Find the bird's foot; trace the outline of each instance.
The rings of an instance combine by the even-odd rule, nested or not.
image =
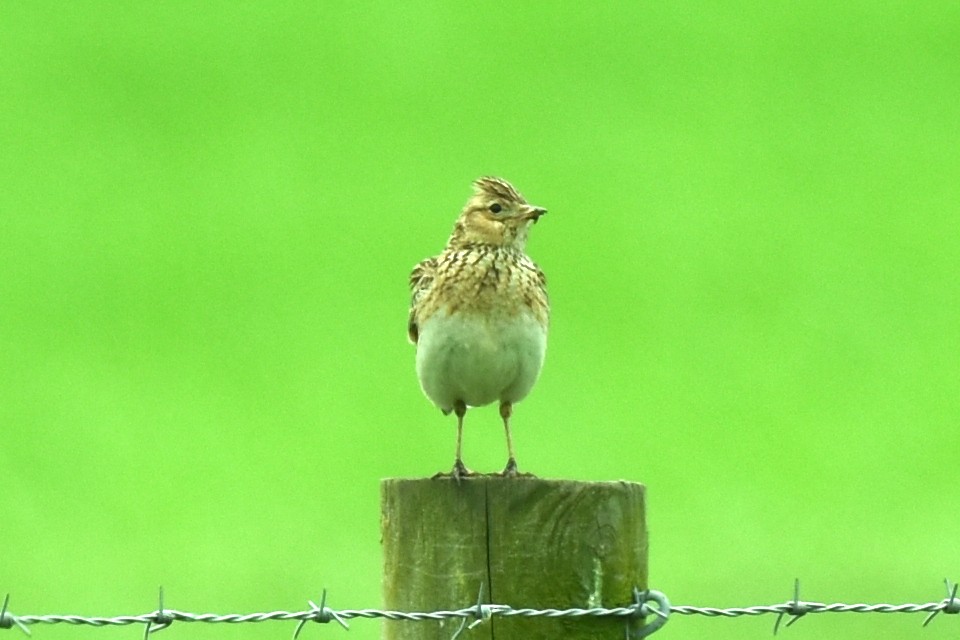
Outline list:
[[[518,470],[516,461],[513,457],[509,458],[506,466],[502,472],[496,475],[507,478],[515,478],[519,477],[530,478],[537,478],[534,474],[527,472],[520,473]]]
[[[455,461],[451,474],[451,475],[459,484],[460,480],[474,474],[463,464],[462,459],[458,458]]]
[[[477,474],[470,470],[463,464],[461,459],[457,458],[451,471],[449,472],[439,472],[433,476],[434,479],[441,478],[445,478],[449,477],[453,479],[458,483],[463,479]]]

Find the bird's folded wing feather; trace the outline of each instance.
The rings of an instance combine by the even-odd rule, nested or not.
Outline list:
[[[541,291],[546,301],[548,298],[546,287],[546,278],[545,273],[541,270],[539,266],[535,265],[534,266],[538,284]]]
[[[412,343],[417,344],[419,332],[417,322],[417,313],[420,302],[432,285],[438,264],[436,258],[429,258],[422,261],[415,266],[410,274],[409,283],[411,291],[411,302],[408,319],[408,337]]]

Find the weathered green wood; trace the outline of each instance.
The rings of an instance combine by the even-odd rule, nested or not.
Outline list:
[[[386,609],[405,611],[426,611],[460,609],[467,602],[476,601],[479,584],[487,580],[487,535],[485,527],[485,482],[464,482],[459,486],[445,479],[421,480],[388,479],[381,482],[381,535],[384,557],[383,591]],[[393,639],[450,640],[459,623],[453,619],[440,622],[385,622],[383,637]]]
[[[381,525],[384,559],[383,589],[386,609],[409,611],[457,610],[475,603],[482,583],[484,603],[508,604],[516,608],[580,608],[625,606],[633,602],[632,589],[647,586],[647,541],[644,485],[624,482],[589,483],[528,478],[476,477],[457,483],[449,479],[387,479],[381,483]],[[530,640],[563,638],[569,640],[623,637],[625,620],[609,618],[495,618],[462,635],[461,639]],[[384,640],[449,640],[461,623],[452,619],[441,622],[384,622]],[[635,629],[642,623],[638,620],[631,623]]]

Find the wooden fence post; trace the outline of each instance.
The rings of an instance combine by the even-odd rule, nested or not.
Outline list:
[[[592,483],[519,477],[480,476],[462,480],[459,484],[451,479],[388,479],[381,481],[381,530],[384,562],[383,589],[386,610],[427,611],[462,609],[476,602],[483,584],[482,602],[509,605],[515,608],[556,609],[628,606],[633,603],[633,588],[647,588],[647,534],[645,518],[645,486],[626,482]],[[618,618],[496,617],[461,635],[461,639],[531,640],[563,638],[569,640],[623,637],[625,624],[638,629],[643,621]],[[460,625],[458,618],[439,621],[384,621],[384,640],[450,640]]]

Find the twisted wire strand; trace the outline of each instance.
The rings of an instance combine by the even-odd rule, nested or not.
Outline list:
[[[708,617],[723,617],[732,618],[744,616],[755,616],[767,614],[796,614],[795,609],[798,605],[805,609],[801,615],[832,612],[841,613],[912,613],[942,611],[946,606],[946,601],[917,604],[856,604],[834,603],[829,604],[803,601],[791,602],[773,605],[761,605],[745,607],[720,608],[683,605],[671,606],[670,614],[687,615],[702,615]]]
[[[928,613],[924,626],[940,613],[960,614],[960,600],[957,596],[957,585],[946,581],[947,598],[937,602],[896,604],[836,603],[807,602],[799,599],[799,584],[793,600],[778,604],[723,608],[686,605],[671,605],[662,593],[654,591],[635,592],[636,601],[632,606],[554,609],[514,608],[508,605],[478,603],[461,609],[426,612],[410,612],[370,608],[335,610],[325,605],[326,593],[319,607],[311,601],[311,609],[299,611],[276,611],[241,614],[194,613],[164,608],[161,595],[160,608],[150,613],[106,617],[56,614],[36,615],[14,615],[8,610],[9,596],[4,600],[0,613],[0,629],[18,627],[29,634],[29,626],[39,624],[62,624],[101,627],[139,624],[147,625],[146,635],[176,622],[191,622],[236,624],[275,621],[298,621],[297,634],[305,623],[311,621],[323,623],[335,620],[347,629],[346,620],[379,618],[396,621],[415,621],[456,619],[475,620],[474,625],[492,617],[598,618],[605,617],[636,618],[655,615],[661,617],[661,622],[650,629],[647,635],[662,626],[670,615],[728,618],[777,614],[776,631],[783,616],[791,616],[788,626],[804,615],[820,613]],[[649,607],[649,602],[655,602],[658,607]]]
[[[197,613],[168,609],[162,613],[175,622],[229,623],[230,624],[294,620],[314,620],[317,612],[309,610],[293,612],[279,610],[261,613],[235,614]],[[157,612],[136,615],[126,615],[109,617],[54,614],[14,616],[16,620],[26,625],[43,624],[64,624],[94,626],[119,626],[157,622]],[[918,604],[858,604],[802,602],[798,604],[808,608],[805,614],[832,612],[847,613],[927,613],[945,610],[947,601]],[[577,609],[515,609],[506,605],[497,605],[491,615],[506,617],[545,617],[550,618],[573,617],[630,617],[638,615],[634,607]],[[342,619],[365,618],[369,619],[380,618],[397,621],[420,621],[475,617],[476,609],[472,606],[461,610],[441,610],[430,612],[409,612],[373,609],[353,609],[334,610]],[[790,615],[797,603],[787,602],[782,604],[724,608],[684,605],[671,605],[669,614],[730,618],[784,613]]]

